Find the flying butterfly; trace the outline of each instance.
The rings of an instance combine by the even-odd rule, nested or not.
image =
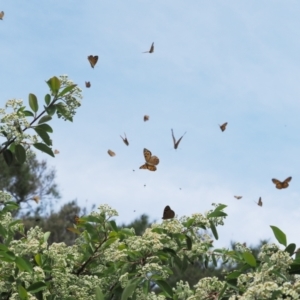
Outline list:
[[[144,148],[143,152],[146,162],[145,164],[140,167],[140,169],[147,169],[151,171],[156,171],[156,165],[160,164],[159,163],[159,158],[156,156],[152,156],[152,155],[151,151],[150,151],[145,148]]]
[[[227,122],[223,123],[225,124],[219,125],[222,132],[225,131],[226,127],[228,123]]]
[[[1,11],[0,14],[0,20],[3,20],[4,15],[4,11]]]
[[[258,203],[257,202],[258,206],[261,206],[262,208],[263,205],[261,197],[260,196]]]
[[[145,53],[153,53],[154,51],[154,41],[151,46],[149,51],[142,52]]]
[[[33,197],[32,196],[32,200],[33,200],[38,204],[40,201],[40,197],[36,195]]]
[[[177,149],[180,142],[183,137],[186,133],[186,132],[182,135],[180,139],[176,142],[176,140],[174,136],[173,129],[171,129],[174,146],[174,149]]]
[[[59,154],[60,153],[59,150],[55,149],[54,152],[54,154]]]
[[[288,181],[289,183],[292,179],[292,177],[289,177],[287,178],[282,182],[278,180],[273,178],[272,181],[276,186],[277,189],[283,189],[288,187],[289,186]]]
[[[89,55],[88,57],[87,57],[90,63],[92,68],[94,68],[94,67],[96,64],[98,60],[98,56]]]
[[[116,155],[115,152],[111,151],[113,150],[108,150],[107,153],[112,157]]]
[[[175,214],[175,212],[169,207],[171,206],[166,206],[164,209],[163,215],[162,219],[167,220],[165,219],[170,219],[174,218]]]
[[[149,120],[149,116],[148,115],[144,115],[144,122],[145,122]]]
[[[238,200],[240,200],[242,197],[243,196],[233,196]]]
[[[123,138],[120,134],[120,136],[125,144],[128,146],[129,146],[129,142],[127,138],[125,133],[124,132],[125,138]]]
[[[85,82],[85,84],[86,88],[90,88],[91,87],[91,83],[89,82]]]

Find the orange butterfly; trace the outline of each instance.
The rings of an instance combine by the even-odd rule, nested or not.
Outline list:
[[[282,182],[276,179],[272,179],[272,181],[276,186],[277,189],[281,189],[286,188],[289,186],[288,181],[289,183],[292,179],[292,177],[289,177],[287,178]]]
[[[129,142],[127,138],[125,133],[124,132],[125,138],[123,138],[120,134],[120,136],[125,144],[128,146],[129,144]]]
[[[91,55],[87,57],[90,63],[92,68],[94,68],[94,67],[96,64],[98,60],[98,56],[95,56]]]
[[[226,127],[228,123],[227,122],[223,123],[225,124],[219,125],[222,132],[225,131]]]
[[[112,150],[109,150],[107,151],[110,156],[112,157],[116,155]]]
[[[162,219],[170,219],[174,218],[175,214],[175,212],[169,207],[171,206],[166,206],[164,209],[163,215]]]
[[[153,53],[154,51],[154,41],[151,46],[149,51],[142,52],[145,53]]]
[[[147,115],[144,116],[144,121],[148,121],[149,120],[149,116]]]
[[[233,196],[238,200],[240,200],[242,197],[243,196]]]
[[[186,131],[182,136],[176,143],[176,140],[174,136],[173,129],[171,129],[174,146],[174,149],[177,149],[180,142],[183,137],[186,133]]]
[[[91,86],[90,82],[85,82],[85,86],[88,88],[92,87]]]
[[[4,11],[1,11],[0,14],[0,20],[3,20],[4,15]]]
[[[145,164],[140,167],[140,169],[147,169],[151,171],[156,171],[156,165],[160,164],[159,163],[159,158],[155,156],[152,156],[152,153],[148,150],[145,147],[143,151],[143,152],[146,162]]]

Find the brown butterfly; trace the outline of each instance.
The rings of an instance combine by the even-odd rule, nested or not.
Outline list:
[[[242,197],[243,196],[233,196],[238,200],[240,200]]]
[[[92,68],[94,68],[94,67],[96,64],[98,60],[98,56],[95,56],[91,55],[87,57],[90,63]]]
[[[149,116],[147,115],[145,115],[144,118],[144,122],[149,120]]]
[[[290,177],[286,178],[283,182],[280,182],[280,181],[276,179],[272,179],[272,181],[276,186],[277,189],[281,189],[286,188],[289,186],[288,181],[289,183],[292,179],[292,177]]]
[[[123,138],[120,134],[120,136],[125,144],[128,146],[129,144],[129,142],[127,138],[125,133],[124,132],[125,138]]]
[[[75,214],[74,219],[75,224],[79,224],[80,220],[80,218],[77,214],[76,216]]]
[[[228,123],[227,122],[223,123],[225,124],[219,125],[222,132],[225,131],[226,127]]]
[[[85,84],[86,88],[90,88],[91,87],[91,83],[89,82],[85,82]]]
[[[0,20],[3,20],[4,15],[4,11],[1,11],[0,14]]]
[[[155,166],[159,164],[159,158],[155,156],[152,156],[152,153],[148,150],[145,147],[143,151],[146,162],[145,164],[140,167],[140,169],[147,169],[151,171],[156,171],[156,167]]]
[[[59,150],[55,149],[54,152],[54,154],[59,154],[60,153]]]
[[[35,196],[31,199],[33,200],[38,204],[40,201],[40,197],[36,195],[37,196]]]
[[[153,53],[154,51],[154,41],[151,46],[149,51],[142,52],[145,53]]]
[[[174,149],[177,149],[180,142],[183,137],[186,133],[186,131],[182,136],[176,143],[176,140],[174,136],[173,129],[171,129],[174,146]]]
[[[116,155],[112,150],[109,150],[107,151],[110,156],[112,157]]]
[[[175,212],[169,207],[171,206],[166,206],[164,209],[163,215],[162,219],[170,219],[174,218],[175,214]]]

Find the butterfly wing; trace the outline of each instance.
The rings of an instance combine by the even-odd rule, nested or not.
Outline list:
[[[243,196],[233,196],[237,199],[240,200],[242,197]]]
[[[149,120],[149,116],[147,115],[144,116],[144,121],[148,121]]]
[[[154,51],[154,42],[153,42],[150,48],[149,53],[153,53]]]
[[[3,20],[4,15],[4,11],[1,11],[0,14],[0,20]]]
[[[225,123],[220,126],[220,127],[223,133],[224,130],[225,132],[226,127],[228,123],[226,121]]]
[[[290,182],[292,178],[293,177],[289,177],[285,179],[282,183],[282,188],[287,188],[289,186],[288,182]]]
[[[175,143],[174,148],[177,149],[181,140],[185,134],[187,132],[185,132],[181,138]]]
[[[172,137],[174,145],[174,149],[176,149],[176,141],[173,131],[173,129],[171,129]]]
[[[128,146],[129,144],[128,140],[125,133],[124,132],[125,138],[123,138],[120,134],[120,136],[125,144]]]
[[[283,187],[283,183],[278,180],[274,178],[273,177],[272,181],[276,186],[277,189],[282,189]]]
[[[147,163],[151,158],[152,154],[151,151],[150,151],[147,149],[145,147],[143,151],[144,157]]]
[[[171,206],[166,206],[164,210],[162,219],[170,219],[174,218],[175,214],[175,212],[169,207]]]
[[[112,150],[109,150],[107,151],[110,156],[112,157],[116,155]]]
[[[145,165],[140,166],[140,169],[148,169],[150,171],[156,171],[157,169],[154,165],[150,165],[147,163],[143,164]]]
[[[262,207],[263,205],[261,198],[260,196],[258,203],[258,205]]]
[[[94,68],[94,67],[96,64],[98,60],[98,56],[95,56],[91,55],[87,57],[89,58],[88,59],[90,63],[92,68]]]
[[[90,88],[91,85],[90,82],[85,82],[86,87],[89,88]]]

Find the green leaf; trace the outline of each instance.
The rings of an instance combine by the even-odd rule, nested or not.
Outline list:
[[[35,261],[39,267],[40,266],[42,265],[42,257],[40,253],[36,254],[34,257]]]
[[[30,93],[29,96],[29,105],[33,112],[34,110],[35,114],[38,110],[38,103],[37,98],[34,94]]]
[[[16,257],[15,262],[18,268],[22,271],[27,271],[28,273],[32,273],[33,271],[33,269],[31,263],[26,259],[22,257]]]
[[[32,145],[34,146],[34,147],[39,150],[46,153],[51,156],[54,157],[55,157],[53,152],[52,149],[45,145],[46,144],[40,143],[36,143]]]
[[[35,127],[36,128],[41,129],[47,132],[52,133],[53,131],[53,129],[47,124],[42,124]]]
[[[216,207],[215,211],[219,211],[222,210],[228,206],[226,205],[222,204],[220,205],[217,207]]]
[[[5,161],[8,166],[10,166],[12,164],[13,160],[14,156],[13,158],[13,153],[8,149],[7,149],[3,152],[3,156]]]
[[[250,252],[243,252],[243,257],[247,264],[248,264],[253,267],[256,267],[256,260],[252,253]]]
[[[38,124],[44,123],[49,121],[53,118],[51,116],[47,115],[44,116],[39,120]]]
[[[121,300],[126,300],[130,297],[131,297],[136,288],[137,284],[138,283],[130,281],[128,285],[125,288],[122,294]]]
[[[1,251],[0,254],[1,260],[8,262],[14,262],[16,259],[16,257],[14,253],[10,251]]]
[[[182,262],[182,271],[184,272],[188,267],[188,259],[186,255],[184,255]]]
[[[292,243],[290,244],[286,247],[284,251],[288,252],[290,255],[291,257],[294,253],[296,248],[296,244]]]
[[[73,90],[77,85],[78,84],[75,84],[68,86],[61,91],[58,96],[59,97],[61,97],[67,93]]]
[[[26,110],[23,112],[26,117],[34,117],[34,114],[30,111]]]
[[[97,287],[95,288],[96,300],[105,300],[104,295],[101,290],[100,287]]]
[[[46,94],[44,100],[45,98],[45,102],[47,106],[50,104],[51,100],[51,96],[48,94]]]
[[[190,250],[192,249],[192,242],[191,238],[187,235],[186,236],[187,247],[189,251]]]
[[[144,282],[142,284],[142,290],[144,295],[147,296],[149,292],[150,284],[149,280],[144,280]]]
[[[48,107],[44,106],[44,107],[46,111],[49,116],[53,116],[55,114],[56,110],[56,106],[54,105],[52,105]]]
[[[61,115],[66,119],[72,122],[72,118],[71,118],[68,116],[66,108],[64,104],[63,103],[59,103],[55,105],[58,112],[58,115]]]
[[[17,290],[18,288],[18,293],[20,297],[21,300],[25,300],[29,299],[28,296],[26,289],[21,285],[18,285]]]
[[[51,232],[49,231],[47,232],[45,232],[43,237],[44,241],[45,242],[46,242],[51,234]]]
[[[218,234],[215,226],[213,222],[211,220],[209,221],[212,232],[216,240],[218,240]]]
[[[221,211],[216,211],[216,210],[207,215],[208,218],[217,217],[226,217],[227,215],[227,214]]]
[[[286,235],[277,227],[275,226],[269,226],[271,227],[276,238],[279,243],[285,246],[287,245]]]
[[[117,232],[118,232],[118,228],[115,221],[113,220],[112,220],[108,222],[113,230]]]
[[[50,78],[47,82],[48,85],[53,94],[56,95],[58,92],[61,84],[59,79],[58,78],[54,76],[55,77]]]
[[[162,280],[156,280],[155,282],[160,288],[163,292],[164,292],[165,296],[172,298],[173,297],[173,293],[172,289],[168,283],[166,281]]]
[[[26,152],[24,148],[21,144],[17,144],[15,147],[15,154],[17,159],[20,164],[23,164],[26,160]]]
[[[44,142],[46,144],[49,146],[52,146],[52,142],[50,138],[50,137],[47,132],[40,128],[36,127],[34,129],[36,132],[41,138]]]
[[[27,288],[27,291],[32,293],[36,293],[40,291],[44,290],[48,287],[47,286],[44,282],[38,281],[40,282],[36,282],[31,285]]]

